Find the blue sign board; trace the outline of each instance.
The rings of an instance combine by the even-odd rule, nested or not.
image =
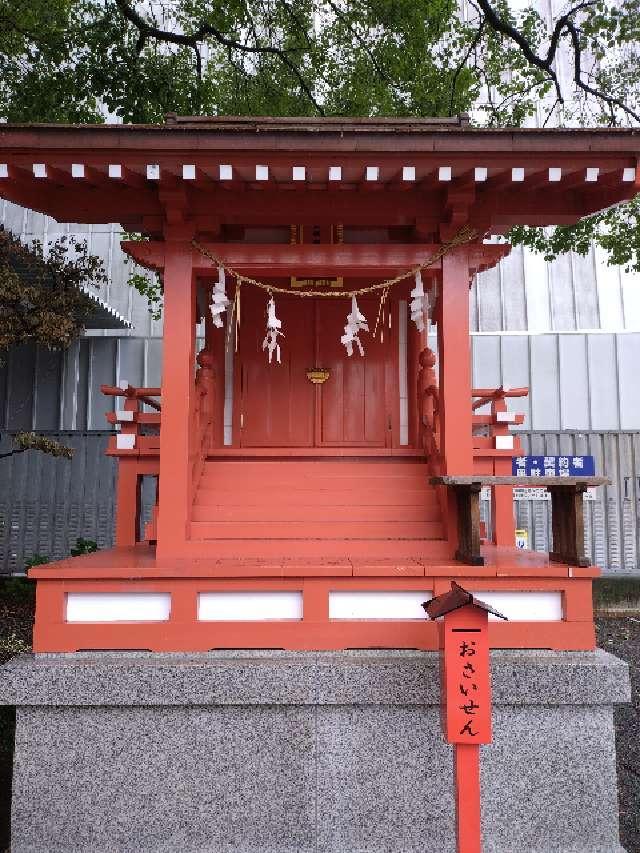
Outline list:
[[[595,476],[595,461],[593,456],[548,456],[529,455],[512,457],[512,476],[563,476],[568,477]]]

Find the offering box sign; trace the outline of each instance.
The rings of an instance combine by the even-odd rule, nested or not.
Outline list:
[[[442,701],[444,733],[446,742],[460,744],[487,744],[491,742],[491,696],[488,627],[487,613],[472,606],[467,606],[446,615],[444,622]]]

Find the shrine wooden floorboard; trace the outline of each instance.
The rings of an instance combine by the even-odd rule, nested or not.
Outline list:
[[[486,564],[482,566],[468,566],[446,558],[403,558],[396,554],[385,558],[348,558],[260,557],[231,558],[221,556],[195,559],[185,558],[157,559],[154,548],[146,543],[139,543],[135,546],[108,549],[31,568],[29,576],[37,578],[77,579],[130,579],[141,580],[157,578],[254,577],[307,577],[316,574],[340,576],[452,577],[539,578],[591,578],[599,576],[599,569],[593,567],[583,568],[548,562],[548,554],[511,548],[497,548],[489,544],[481,548]]]
[[[212,547],[218,556],[254,557],[271,555],[328,558],[370,557],[391,558],[443,557],[448,555],[436,490],[427,482],[428,470],[425,463],[414,459],[362,458],[325,459],[210,459],[205,463],[194,500],[189,547],[190,554],[205,556]]]

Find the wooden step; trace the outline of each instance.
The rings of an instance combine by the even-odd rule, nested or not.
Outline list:
[[[383,540],[439,539],[443,537],[442,523],[434,521],[407,522],[349,521],[334,521],[322,524],[316,524],[311,521],[285,521],[271,522],[270,521],[195,521],[191,523],[191,539],[211,539],[228,538],[265,540],[284,539],[314,539],[318,540],[339,539],[365,539],[378,541]]]
[[[275,469],[268,474],[252,475],[246,472],[233,473],[229,472],[216,473],[204,472],[198,484],[200,488],[216,488],[228,490],[254,488],[261,484],[273,489],[301,489],[333,491],[337,489],[350,489],[367,490],[373,488],[379,489],[383,488],[397,491],[409,489],[424,489],[428,486],[426,476],[406,475],[389,476],[368,474],[359,476],[349,475],[333,476],[329,474],[313,476],[303,474],[299,476]]]
[[[439,507],[438,496],[434,488],[412,489],[391,489],[387,488],[318,490],[314,488],[273,490],[265,484],[259,488],[239,489],[227,489],[200,487],[197,491],[194,505],[199,507],[214,506],[260,506],[271,507],[274,503],[283,504],[301,504],[318,507],[345,506],[377,507],[390,506],[420,507],[424,508]]]
[[[428,560],[451,560],[452,556],[449,544],[444,540],[439,539],[433,540],[417,539],[411,540],[380,540],[374,541],[367,539],[335,540],[283,539],[270,540],[258,539],[231,539],[190,540],[185,546],[185,557],[192,559],[221,559],[225,558],[238,559],[251,558],[261,560],[272,558],[277,559],[315,558],[324,560],[329,559],[382,559],[389,558],[399,561],[411,559]]]
[[[319,524],[330,527],[335,522],[434,522],[440,521],[440,511],[438,505],[355,505],[348,503],[341,505],[337,503],[322,505],[308,503],[306,498],[301,498],[296,503],[264,502],[260,504],[244,503],[235,503],[203,504],[198,502],[194,505],[192,516],[193,522],[220,522],[224,521],[243,522],[305,522],[312,526]]]
[[[398,471],[408,469],[415,469],[428,470],[427,462],[420,462],[413,459],[394,459],[390,457],[378,457],[374,459],[346,457],[336,458],[322,457],[324,458],[308,459],[283,458],[275,459],[225,459],[205,460],[203,467],[207,469],[243,467],[247,470],[257,470],[275,467],[287,466],[291,468],[318,469],[323,469],[332,472],[339,469],[354,468],[367,469],[377,468],[392,471]]]

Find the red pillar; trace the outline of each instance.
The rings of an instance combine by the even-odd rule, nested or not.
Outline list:
[[[116,504],[115,542],[116,547],[126,547],[135,545],[138,538],[138,526],[140,515],[140,485],[138,473],[138,460],[122,458],[118,460]]]
[[[444,257],[442,263],[442,291],[439,301],[438,338],[440,411],[441,430],[440,435],[441,452],[444,459],[444,474],[471,475],[473,470],[470,346],[469,331],[469,272],[466,247],[453,251]]]
[[[455,761],[456,799],[457,853],[481,853],[481,815],[480,792],[480,746],[475,744],[458,743],[454,744]]]
[[[160,440],[159,509],[157,540],[157,557],[162,558],[184,555],[190,517],[192,488],[191,477],[191,454],[190,441],[194,400],[195,328],[195,280],[192,268],[192,246],[185,242],[167,242],[165,251],[163,316],[164,320],[162,394],[162,408]]]

